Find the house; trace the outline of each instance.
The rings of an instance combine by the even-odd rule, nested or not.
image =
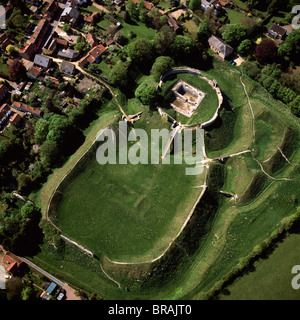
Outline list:
[[[209,47],[216,53],[224,60],[231,56],[234,51],[234,49],[219,38],[213,35],[208,39]]]
[[[96,46],[97,44],[98,46],[98,40],[90,33],[88,33],[86,39],[88,43],[92,48]]]
[[[178,34],[182,33],[182,29],[183,30],[181,26],[177,20],[173,17],[167,14],[166,13],[167,21],[167,22],[171,29],[177,34]]]
[[[27,105],[21,102],[14,102],[11,107],[17,110],[25,113],[29,113],[37,117],[41,118],[43,114],[43,111],[40,110]]]
[[[20,48],[19,52],[20,56],[25,59],[30,60],[31,60],[34,55],[36,52],[36,47],[34,43],[30,43],[21,50]]]
[[[6,269],[9,273],[13,274],[13,275],[18,273],[18,272],[24,264],[23,260],[15,255],[8,251],[4,256],[4,260],[8,265],[7,269]]]
[[[44,18],[45,18],[49,21],[51,21],[55,15],[57,11],[59,8],[59,7],[58,3],[54,0],[50,1],[50,2],[48,6],[44,12]]]
[[[70,5],[68,7],[67,5],[61,15],[60,20],[62,22],[64,22],[68,24],[72,27],[75,27],[81,15],[80,11],[76,8]]]
[[[34,53],[41,48],[44,38],[46,34],[49,29],[50,24],[48,20],[44,18],[40,20],[33,33],[29,41],[28,45],[33,44],[35,46],[32,46],[30,50],[35,50]],[[23,50],[24,51],[25,49],[28,50],[28,46]]]
[[[68,74],[73,75],[75,71],[76,70],[75,65],[72,64],[68,62],[64,61],[61,64],[59,69],[64,72]]]
[[[225,10],[222,8],[226,7],[227,3],[227,2],[219,0],[202,0],[201,3],[201,7],[202,11],[206,11],[207,9],[214,8],[215,10],[215,15],[217,15],[223,11]]]
[[[34,64],[43,68],[48,69],[51,64],[53,61],[53,59],[39,54],[36,54],[34,60]]]
[[[57,55],[59,58],[68,59],[72,61],[76,59],[80,54],[80,52],[78,51],[76,51],[72,49],[67,48],[69,49],[65,49],[59,50]]]
[[[0,87],[0,101],[2,101],[5,97],[8,92],[8,88],[3,84],[1,84]]]
[[[286,37],[287,33],[287,30],[275,23],[268,29],[268,35],[273,38],[276,39],[282,40]]]
[[[46,292],[48,295],[54,294],[53,293],[57,287],[57,284],[53,282],[51,282],[51,283],[47,289]]]
[[[10,124],[11,124],[18,128],[20,125],[22,118],[19,114],[15,113],[14,113],[12,117],[10,119]]]
[[[4,51],[8,45],[13,43],[12,42],[11,40],[10,40],[8,35],[4,33],[0,35],[0,39],[1,47]]]
[[[92,14],[88,16],[84,15],[83,17],[84,21],[89,23],[98,21],[100,18],[100,13],[98,12],[93,12]]]
[[[153,4],[152,3],[145,0],[143,0],[145,8],[148,10],[150,10],[153,6]],[[134,3],[137,4],[139,0],[134,0]]]
[[[42,73],[42,69],[38,67],[33,65],[33,66],[30,67],[26,73],[27,76],[31,79],[36,80],[40,77]]]
[[[107,48],[100,44],[89,51],[86,56],[85,56],[80,60],[79,61],[78,65],[82,68],[84,68],[88,66],[90,64],[96,62],[97,64],[100,60],[102,55],[106,52]]]
[[[13,113],[13,112],[6,102],[4,105],[3,103],[1,107],[0,108],[0,129],[2,130],[6,125],[8,120],[11,116]]]

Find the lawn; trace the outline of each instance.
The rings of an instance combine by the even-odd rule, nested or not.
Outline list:
[[[125,165],[117,164],[113,165],[109,164],[101,165],[96,161],[96,149],[91,152],[89,160],[83,160],[83,164],[77,164],[80,168],[76,174],[61,186],[62,198],[55,210],[51,212],[51,218],[63,232],[63,234],[77,241],[82,245],[88,248],[99,256],[108,256],[111,260],[126,261],[147,261],[160,255],[179,231],[202,189],[192,188],[203,183],[203,176],[186,176],[185,171],[185,165],[159,165],[129,164]],[[151,115],[144,111],[142,120],[135,126],[144,128],[148,125],[152,128],[157,128],[157,124],[161,122],[160,128],[169,128],[169,124],[164,123],[158,114]],[[128,148],[133,145],[130,141]]]
[[[241,22],[246,16],[243,12],[231,9],[227,9],[229,21],[230,24],[237,24],[241,23]]]
[[[299,250],[296,249],[300,247],[300,234],[292,234],[279,244],[275,251],[265,259],[260,259],[255,265],[255,271],[254,271],[238,279],[231,285],[227,288],[226,293],[220,296],[220,300],[300,300],[300,290],[293,289],[291,285],[292,278],[295,276],[291,272],[294,265],[299,265]]]
[[[165,256],[153,265],[143,264],[124,266],[110,262],[105,257],[119,261],[141,262],[159,256],[177,233],[201,189],[197,187],[203,184],[203,176],[185,176],[184,165],[99,165],[95,160],[94,151],[77,166],[73,176],[60,187],[62,197],[51,217],[64,234],[99,255],[100,260],[93,259],[85,269],[81,258],[70,260],[71,254],[55,260],[40,254],[48,268],[81,285],[106,297],[165,299],[204,299],[212,288],[237,266],[241,259],[249,254],[255,246],[260,244],[280,226],[282,219],[294,213],[296,206],[295,201],[300,199],[299,187],[300,175],[299,161],[300,153],[297,137],[300,133],[299,122],[283,104],[275,100],[258,84],[246,77],[242,77],[251,101],[255,118],[256,140],[252,143],[253,125],[251,112],[241,83],[239,69],[221,61],[214,61],[214,68],[202,73],[209,78],[217,80],[224,97],[224,106],[219,120],[206,134],[206,150],[209,158],[254,148],[254,154],[263,162],[285,140],[289,145],[286,154],[291,164],[281,159],[269,174],[277,178],[288,178],[292,180],[275,180],[262,173],[258,164],[249,153],[231,158],[223,165],[219,164],[215,176],[216,183],[207,182],[209,192],[197,208],[194,223],[189,223]],[[56,170],[42,190],[41,199],[48,199],[57,184],[72,167],[87,148],[86,144],[68,162],[65,167]],[[145,109],[141,118],[134,127],[149,130],[153,128],[169,128],[169,124],[164,123],[156,111]],[[98,129],[117,120],[112,113],[106,119],[102,118],[102,126],[95,126],[86,138],[92,142]],[[143,110],[137,99],[130,99],[124,108],[131,114]],[[117,291],[115,283],[106,281],[99,266],[100,262],[109,275],[121,283],[122,287]],[[215,197],[220,196],[219,189],[237,194],[238,199],[222,197],[214,204]],[[289,126],[297,134],[292,138],[287,139],[284,130]],[[169,78],[162,91],[167,92],[175,79]],[[255,292],[254,279],[246,283],[249,291]],[[277,274],[285,273],[290,267],[285,268],[282,261]],[[210,220],[200,211],[206,205]],[[286,288],[286,280],[279,280],[279,287]],[[268,296],[261,289],[260,297]],[[276,276],[275,264],[272,273]],[[290,244],[289,248],[293,248],[296,244]],[[242,290],[237,288],[238,296]],[[271,285],[271,278],[266,283]]]

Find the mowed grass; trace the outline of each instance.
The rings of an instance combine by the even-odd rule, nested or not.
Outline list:
[[[123,261],[146,261],[155,258],[161,254],[179,231],[202,189],[192,188],[203,183],[203,176],[186,176],[185,165],[165,164],[112,164],[100,165],[96,160],[96,154],[93,154],[90,161],[83,164],[78,175],[74,176],[67,185],[62,188],[63,196],[51,218],[64,234],[89,249],[99,256],[105,255],[112,260]],[[151,116],[145,117],[145,121],[151,125]],[[128,149],[136,142],[129,142]],[[139,127],[144,127],[142,119]],[[153,117],[158,117],[156,112]]]
[[[299,252],[300,240],[300,234],[292,234],[283,242],[279,244],[273,253],[266,259],[260,259],[256,264],[255,271],[248,274],[238,279],[231,285],[227,288],[229,292],[220,296],[220,300],[300,300],[300,290],[294,290],[291,285],[292,278],[296,275],[291,273],[292,267],[299,264],[299,255],[295,253]]]

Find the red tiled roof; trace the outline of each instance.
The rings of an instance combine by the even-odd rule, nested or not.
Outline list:
[[[12,107],[15,106],[18,108],[21,108],[26,111],[37,115],[40,116],[41,116],[42,112],[41,110],[34,108],[25,104],[21,102],[14,102],[12,105]]]
[[[21,116],[19,114],[15,113],[14,114],[10,120],[10,121],[13,125],[17,125],[20,121],[21,120]]]
[[[153,6],[152,3],[149,2],[144,0],[145,1],[143,1],[146,8],[146,9],[150,10]],[[134,3],[137,4],[139,0],[134,0]]]

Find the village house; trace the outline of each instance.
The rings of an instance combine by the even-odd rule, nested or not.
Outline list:
[[[46,34],[49,29],[50,24],[48,20],[44,18],[39,21],[39,22],[34,31],[30,39],[28,44],[22,49],[19,50],[20,57],[30,60],[33,56],[42,46],[43,41]]]
[[[213,35],[208,39],[208,41],[209,45],[212,50],[220,56],[223,60],[227,59],[233,54],[234,50],[234,49],[219,38]]]
[[[98,40],[90,33],[88,33],[86,39],[88,43],[92,48],[96,46],[97,44],[98,46]]]
[[[89,51],[86,56],[84,56],[81,60],[80,59],[78,64],[81,68],[85,68],[90,64],[96,62],[97,64],[100,60],[102,55],[106,52],[107,48],[100,44]]]
[[[282,27],[275,23],[268,29],[268,35],[273,38],[275,39],[284,40],[285,36],[287,35],[287,31]]]
[[[0,102],[3,100],[8,92],[8,89],[6,85],[2,84],[0,86]]]
[[[43,111],[40,110],[27,105],[25,103],[19,102],[13,102],[13,103],[11,107],[17,110],[25,113],[26,114],[28,113],[37,117],[41,118],[43,115]]]
[[[25,264],[21,258],[20,258],[8,251],[4,256],[4,260],[8,265],[7,269],[6,270],[13,275],[17,274]]]
[[[145,0],[143,0],[145,8],[148,10],[150,10],[153,6],[153,4],[152,3]],[[134,0],[134,3],[137,4],[139,0]]]
[[[11,122],[9,123],[17,128],[19,128],[22,120],[22,118],[19,114],[15,113],[14,113],[12,117],[11,117],[9,121]]]
[[[54,17],[59,8],[59,7],[58,3],[54,0],[50,1],[50,2],[48,6],[44,12],[44,18],[45,18],[49,21],[51,21]]]
[[[12,44],[12,42],[9,37],[6,33],[2,33],[0,36],[0,41],[1,47],[4,51],[8,45],[11,44]]]
[[[13,112],[6,102],[5,104],[2,104],[0,108],[0,130],[3,130],[7,124],[8,121],[11,116],[12,116]]]
[[[47,69],[49,68],[53,61],[53,59],[39,54],[36,54],[34,58],[34,64],[45,69]]]
[[[64,72],[70,75],[73,75],[74,74],[76,69],[74,65],[66,61],[63,61],[61,64],[59,69]]]
[[[79,57],[80,53],[81,52],[71,49],[67,48],[69,49],[63,49],[58,51],[57,55],[58,57],[63,59],[67,59],[71,61],[72,61]]]
[[[100,13],[98,12],[93,12],[92,14],[88,16],[86,15],[83,16],[84,21],[89,23],[96,22],[98,21],[100,17]]]
[[[31,79],[36,80],[40,77],[42,73],[42,69],[36,66],[32,65],[27,71],[26,73],[27,77]]]
[[[65,8],[61,15],[60,20],[62,22],[64,22],[68,24],[72,27],[75,27],[81,15],[80,11],[69,3],[69,5],[65,7]]]

